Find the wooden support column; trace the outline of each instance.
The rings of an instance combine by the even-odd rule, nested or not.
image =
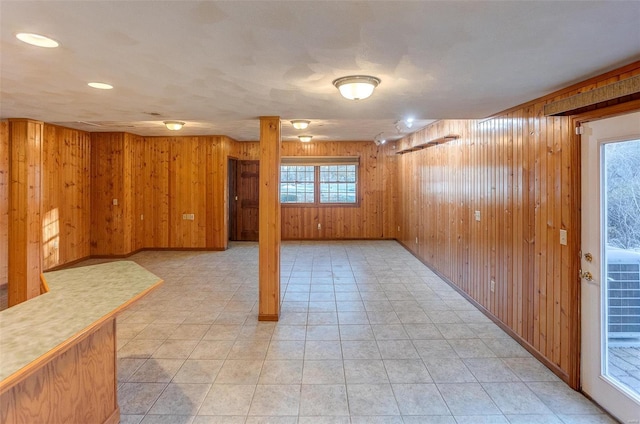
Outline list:
[[[281,220],[279,194],[280,170],[281,126],[279,117],[260,117],[260,164],[259,187],[259,313],[258,317],[259,321],[275,321],[279,320],[280,300],[280,260]]]
[[[9,228],[8,277],[8,305],[12,306],[40,295],[41,253],[41,182],[43,122],[21,119],[10,119],[9,124]]]

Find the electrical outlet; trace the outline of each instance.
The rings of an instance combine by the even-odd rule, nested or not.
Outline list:
[[[418,244],[419,243],[418,238],[417,236],[415,239],[415,244]]]
[[[400,232],[400,226],[398,226],[397,229],[398,232]]]
[[[568,243],[568,237],[567,230],[563,229],[562,228],[559,232],[560,238],[560,244],[566,246]]]
[[[195,219],[195,215],[193,214],[188,214],[188,219],[193,221]]]
[[[140,216],[140,220],[144,220],[144,216],[142,213]]]
[[[59,241],[56,237],[53,241],[53,247],[54,249],[58,249],[59,247]]]
[[[490,283],[490,290],[491,292],[495,292],[495,287],[496,283],[495,280],[491,280]]]
[[[118,199],[113,199],[112,202],[113,205],[116,206],[118,205]]]
[[[481,219],[481,212],[478,210],[477,210],[474,212],[474,216],[476,221],[480,221]]]
[[[319,222],[317,225],[317,229],[320,230],[321,230],[321,225]]]

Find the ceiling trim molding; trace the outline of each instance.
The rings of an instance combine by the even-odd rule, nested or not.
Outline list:
[[[585,92],[574,95],[567,98],[544,105],[544,116],[550,116],[565,115],[569,112],[578,110],[583,108],[634,94],[640,93],[640,75],[638,75],[619,81]]]

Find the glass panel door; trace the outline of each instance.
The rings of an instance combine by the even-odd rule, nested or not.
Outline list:
[[[605,357],[603,374],[637,399],[640,395],[640,140],[627,141],[602,144],[601,149],[604,182],[603,199],[605,250],[605,274],[603,293],[605,300],[604,317],[605,321],[604,350]]]
[[[624,424],[640,423],[640,156],[640,112],[583,124],[581,178],[582,203],[581,314],[581,389]]]

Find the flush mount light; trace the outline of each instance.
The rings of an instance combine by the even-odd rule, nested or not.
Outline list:
[[[58,42],[52,39],[42,35],[31,33],[16,33],[16,38],[23,42],[36,46],[40,47],[49,48],[54,48],[59,46]]]
[[[405,119],[405,124],[408,129],[412,128],[414,120],[414,118],[410,117]]]
[[[305,120],[292,120],[291,122],[294,128],[300,130],[306,129],[309,126],[310,122],[311,121]]]
[[[310,135],[300,135],[298,137],[301,142],[310,142],[312,138],[312,136]]]
[[[113,89],[113,86],[109,84],[100,82],[89,82],[88,85],[93,88],[105,90],[108,90]]]
[[[180,130],[185,124],[185,122],[177,121],[164,121],[164,123],[167,129],[174,131]]]
[[[368,98],[373,92],[376,87],[380,84],[381,80],[378,78],[372,76],[360,75],[355,75],[353,76],[347,76],[339,78],[333,81],[333,85],[338,88],[342,96],[351,100],[360,100]]]

